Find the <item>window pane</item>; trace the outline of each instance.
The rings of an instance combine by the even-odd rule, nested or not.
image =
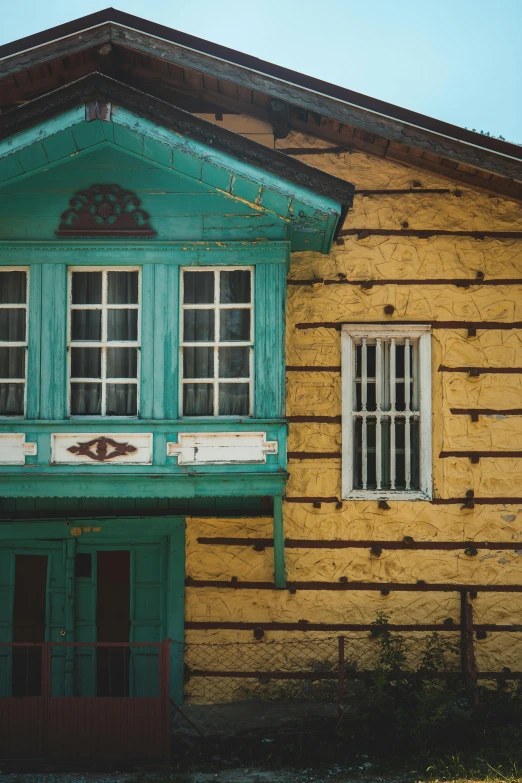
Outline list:
[[[405,411],[405,383],[401,381],[396,383],[396,411]]]
[[[213,348],[201,347],[203,348],[184,347],[183,352],[184,368],[183,373],[185,378],[214,378],[214,352]]]
[[[0,378],[19,379],[25,379],[25,348],[5,348],[0,348]]]
[[[100,378],[101,374],[101,350],[96,348],[71,348],[71,377],[80,378]]]
[[[101,384],[83,383],[71,383],[71,415],[101,415]]]
[[[396,489],[398,490],[405,489],[405,422],[403,418],[397,418],[395,421],[395,430],[396,452],[395,460],[396,462]]]
[[[190,272],[184,272],[184,304],[209,304],[214,302],[214,272]]]
[[[0,341],[13,342],[24,342],[26,334],[26,309],[0,309]]]
[[[138,271],[129,272],[116,272],[108,272],[107,293],[107,300],[109,304],[138,304]]]
[[[244,309],[233,310],[222,310],[220,314],[220,337],[221,341],[250,341],[250,310]]]
[[[9,304],[13,303],[18,304],[26,303],[26,272],[22,271],[13,271],[9,272],[4,272],[0,273],[0,304]]]
[[[131,310],[107,310],[107,341],[136,341],[138,334],[138,311],[135,309]]]
[[[114,415],[119,416],[133,416],[137,415],[137,384],[107,384],[106,399],[106,416]]]
[[[184,310],[184,341],[189,342],[208,342],[214,340],[214,310]]]
[[[74,341],[99,341],[101,338],[101,310],[71,310],[71,339]]]
[[[102,272],[72,272],[72,304],[100,304],[102,301]]]
[[[24,384],[0,383],[0,416],[12,416],[23,415],[24,411]]]
[[[249,414],[249,384],[229,383],[219,385],[219,415],[235,415],[237,416]]]
[[[219,349],[219,378],[249,378],[249,357],[250,349],[247,347],[228,347]]]
[[[377,485],[376,482],[376,419],[368,418],[367,421],[367,489],[375,489]]]
[[[109,378],[137,378],[137,350],[134,348],[107,348],[107,359],[106,376]]]
[[[184,415],[189,416],[194,416],[213,415],[213,385],[209,383],[188,383],[183,385],[183,405]]]
[[[230,271],[222,271],[220,275],[220,302],[225,304],[232,303],[248,303],[251,301],[250,282],[251,273],[247,270],[232,270]]]

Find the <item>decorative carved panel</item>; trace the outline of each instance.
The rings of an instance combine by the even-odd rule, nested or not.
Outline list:
[[[223,464],[266,463],[266,454],[277,454],[278,446],[277,441],[266,441],[266,432],[246,432],[242,433],[232,432],[190,433],[183,432],[178,434],[178,443],[167,442],[167,456],[176,456],[179,464]]]
[[[141,208],[141,201],[133,192],[124,190],[115,184],[106,185],[96,184],[85,190],[78,191],[69,202],[70,206],[61,216],[60,228],[55,232],[55,236],[98,237],[152,237],[156,235],[149,222],[150,215]]]
[[[75,434],[63,433],[53,433],[52,438],[52,463],[60,464],[152,464],[152,433],[79,433]]]
[[[0,465],[24,465],[26,456],[36,456],[37,452],[37,443],[25,443],[25,433],[2,433],[0,436]]]

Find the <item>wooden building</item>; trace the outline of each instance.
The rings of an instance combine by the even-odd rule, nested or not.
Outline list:
[[[219,644],[322,637],[343,631],[366,634],[378,611],[387,612],[394,627],[417,633],[459,623],[462,597],[473,600],[475,623],[488,634],[476,646],[483,671],[522,670],[522,649],[515,644],[522,607],[522,448],[522,147],[449,125],[120,12],[109,9],[0,48],[0,697],[39,697],[43,656],[48,655],[49,696],[87,699],[109,688],[140,696],[139,674],[150,662],[136,645],[170,640],[170,697],[183,701],[183,644],[211,644],[218,665]],[[108,659],[102,645],[120,643],[121,650]]]

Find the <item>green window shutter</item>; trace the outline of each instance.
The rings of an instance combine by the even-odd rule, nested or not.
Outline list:
[[[255,396],[254,409],[256,418],[277,418],[285,416],[285,314],[286,292],[286,264],[265,264],[261,263],[256,265],[255,274],[255,297],[254,304],[255,332],[254,336],[255,372]]]

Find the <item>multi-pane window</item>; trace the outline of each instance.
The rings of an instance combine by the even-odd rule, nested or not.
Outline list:
[[[27,344],[27,270],[10,270],[0,271],[0,416],[23,416],[25,409],[25,391]]]
[[[207,268],[198,270],[186,269],[182,271],[182,337],[181,348],[182,378],[181,382],[182,416],[243,416],[251,414],[252,403],[253,321],[253,275],[251,268]]]
[[[82,269],[71,269],[70,279],[69,358],[70,400],[69,411],[72,416],[137,416],[139,390],[140,274],[138,269]]]
[[[428,327],[386,328],[382,326],[343,326],[343,497],[367,498],[372,497],[429,497],[431,490],[431,380],[430,335]]]

